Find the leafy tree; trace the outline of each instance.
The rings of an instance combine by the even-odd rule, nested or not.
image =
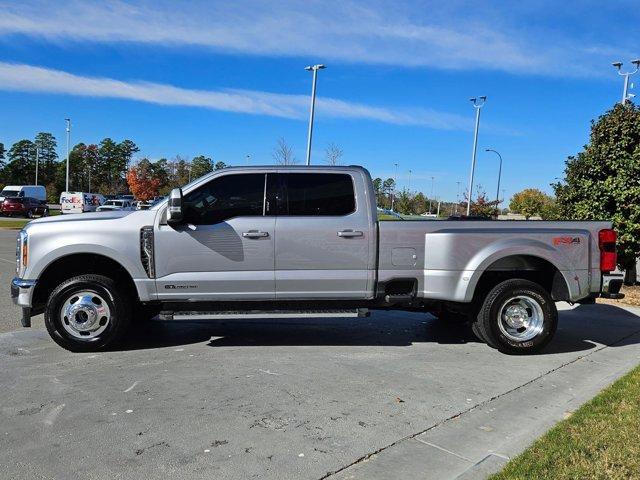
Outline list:
[[[8,153],[8,163],[3,172],[5,179],[5,183],[11,183],[21,185],[33,184],[35,175],[35,146],[33,142],[27,139],[23,139],[13,144]]]
[[[277,164],[284,165],[292,165],[296,163],[296,159],[292,149],[287,143],[285,139],[281,137],[278,141],[272,155]]]
[[[333,143],[328,145],[325,151],[326,157],[326,162],[330,165],[334,166],[339,164],[344,152],[340,147]]]
[[[211,172],[214,170],[214,166],[213,161],[209,158],[202,155],[194,157],[191,163],[191,180],[196,179],[201,177],[206,174]]]
[[[0,143],[0,168],[4,168],[5,164],[4,160],[5,158],[5,154],[6,152],[4,144],[1,141]]]
[[[227,167],[226,163],[222,161],[217,161],[214,167],[214,170],[220,170],[226,168],[228,168]]]
[[[154,176],[154,170],[151,162],[147,159],[142,159],[137,165],[133,166],[128,170],[127,177],[127,182],[130,190],[137,199],[144,201],[150,200],[159,195],[160,179]]]
[[[557,209],[555,199],[538,189],[532,188],[528,188],[514,194],[510,202],[509,209],[513,212],[523,215],[528,219],[533,216],[539,216],[545,220],[551,220],[557,218]]]
[[[34,143],[38,150],[38,160],[39,164],[38,169],[39,184],[46,185],[54,181],[55,179],[57,165],[58,159],[58,155],[56,150],[57,146],[57,142],[55,138],[51,133],[45,132],[39,132],[34,139]]]
[[[497,200],[490,201],[487,196],[481,185],[477,185],[476,190],[476,197],[474,201],[473,197],[470,204],[470,216],[476,216],[490,218],[495,216],[497,204],[501,201]],[[468,197],[468,192],[464,192],[464,201],[460,205],[460,210],[466,214],[467,201]]]
[[[640,107],[628,101],[625,105],[619,104],[591,123],[590,141],[577,156],[570,156],[566,162],[564,181],[553,184],[561,214],[564,218],[579,219],[608,220],[612,222],[618,233],[618,256],[619,266],[627,271],[627,283],[635,273],[635,262],[640,253]]]

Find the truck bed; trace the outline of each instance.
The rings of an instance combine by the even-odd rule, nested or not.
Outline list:
[[[378,221],[379,243],[378,282],[383,284],[399,278],[417,278],[417,297],[463,302],[470,302],[479,278],[487,271],[526,269],[528,262],[546,261],[555,266],[565,280],[571,301],[579,300],[600,289],[598,233],[601,229],[611,228],[611,223],[603,221],[450,221],[419,220],[415,221]]]

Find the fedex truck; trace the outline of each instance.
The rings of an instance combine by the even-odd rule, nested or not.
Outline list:
[[[93,212],[106,201],[103,195],[84,192],[62,192],[60,199],[61,209],[62,214]]]

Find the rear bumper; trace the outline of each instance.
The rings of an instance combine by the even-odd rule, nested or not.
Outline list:
[[[623,284],[624,275],[614,274],[603,274],[602,279],[602,286],[600,295],[602,298],[619,299],[624,298],[624,294],[619,293],[621,288]]]

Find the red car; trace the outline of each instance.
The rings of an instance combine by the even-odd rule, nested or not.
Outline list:
[[[31,197],[9,197],[4,199],[4,200],[0,206],[0,213],[7,216],[20,215],[30,218],[34,218],[34,215],[47,216],[49,212],[49,209],[46,203]]]

